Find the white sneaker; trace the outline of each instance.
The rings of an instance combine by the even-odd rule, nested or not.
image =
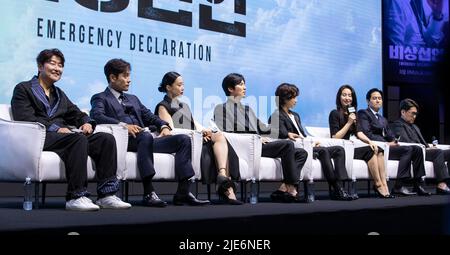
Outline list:
[[[96,204],[102,208],[109,209],[126,209],[131,208],[131,204],[124,202],[121,199],[114,195],[110,195],[112,196],[107,196],[96,201]]]
[[[66,202],[65,210],[82,211],[95,211],[100,209],[100,207],[96,205],[88,198],[83,196],[79,198],[70,200]]]

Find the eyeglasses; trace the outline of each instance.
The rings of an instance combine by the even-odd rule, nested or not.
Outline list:
[[[418,114],[418,112],[414,111],[413,112],[409,111],[407,112],[414,116],[417,116]]]

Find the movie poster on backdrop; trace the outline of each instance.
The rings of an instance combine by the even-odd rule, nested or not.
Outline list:
[[[431,83],[433,80],[433,66],[442,59],[445,46],[448,42],[449,32],[448,0],[383,0],[383,41],[384,67],[383,69],[385,81],[390,82],[425,83]]]

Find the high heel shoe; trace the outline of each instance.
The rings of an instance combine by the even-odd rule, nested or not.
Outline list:
[[[391,198],[395,198],[395,196],[390,194],[388,194],[384,195],[379,192],[378,188],[374,185],[373,187],[373,191],[374,191],[377,197],[382,198],[388,199]]]
[[[218,175],[217,178],[217,183],[218,187],[217,192],[219,199],[220,200],[227,204],[232,205],[241,205],[244,203],[236,199],[232,199],[228,197],[227,193],[229,188],[232,188],[235,193],[236,189],[236,186],[234,182],[227,177],[222,175]]]

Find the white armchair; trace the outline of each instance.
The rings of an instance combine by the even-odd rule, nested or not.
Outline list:
[[[0,139],[4,147],[3,151],[0,155],[0,182],[24,182],[26,177],[30,177],[31,181],[35,183],[35,206],[39,208],[39,184],[42,183],[42,205],[45,201],[46,183],[51,182],[62,182],[66,181],[64,162],[60,158],[56,153],[48,151],[43,151],[44,144],[46,133],[45,128],[42,124],[34,122],[14,121],[12,119],[11,109],[10,105],[0,104]],[[89,156],[88,161],[88,180],[95,180],[95,165]],[[120,179],[125,169],[125,163],[118,158],[118,165],[117,174]],[[111,126],[98,125],[95,132],[102,132],[113,133]]]
[[[128,132],[125,127],[114,125],[112,132],[116,139],[118,150],[118,156],[124,164],[124,170],[121,176],[123,181],[125,182],[125,200],[128,200],[128,185],[129,181],[141,181],[141,178],[137,163],[137,153],[127,151],[128,143]],[[173,154],[163,153],[154,153],[154,165],[156,172],[152,180],[159,181],[171,181],[175,180],[175,158]],[[202,146],[202,136],[200,132],[191,130],[181,129],[174,129],[171,134],[185,134],[189,136],[191,140],[192,152],[192,164],[195,174],[192,181],[201,179],[200,162]],[[153,137],[157,136],[157,133],[152,133]]]

